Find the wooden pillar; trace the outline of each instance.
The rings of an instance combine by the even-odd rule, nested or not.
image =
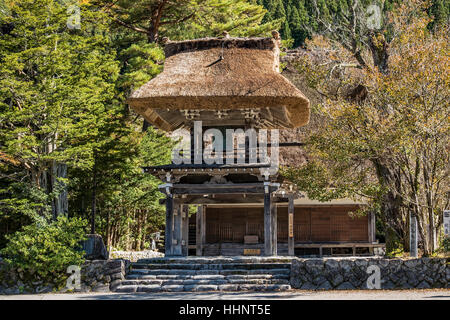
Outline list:
[[[181,242],[182,248],[182,255],[184,256],[188,256],[189,248],[189,205],[182,205],[182,211],[181,209],[182,217],[181,215],[182,223],[182,244]]]
[[[198,256],[202,256],[203,254],[203,247],[205,236],[204,237],[205,231],[205,213],[204,206],[200,205],[197,209],[196,220],[196,255]]]
[[[368,214],[368,239],[369,243],[375,243],[376,239],[375,214],[372,210]]]
[[[203,206],[202,211],[202,219],[201,236],[201,240],[202,246],[203,248],[206,242],[206,210],[206,206]]]
[[[272,255],[276,256],[277,254],[277,235],[278,231],[277,226],[277,208],[276,203],[272,201],[271,204],[271,227],[272,235],[271,239],[272,243]]]
[[[273,245],[272,240],[273,242],[272,231],[271,207],[271,195],[269,191],[270,190],[265,190],[264,199],[264,254],[265,256],[269,256],[273,255]],[[267,189],[270,187],[266,186],[264,187]]]
[[[289,196],[288,209],[288,255],[293,256],[295,255],[295,249],[294,247],[295,243],[294,234],[294,199],[292,195]]]
[[[172,247],[173,225],[173,213],[174,205],[173,196],[172,194],[168,194],[166,198],[166,216],[165,237],[165,256],[171,256],[173,253]]]
[[[176,205],[173,210],[174,214],[174,220],[173,218],[174,223],[172,241],[172,255],[177,256],[183,255],[182,254],[182,233],[181,226],[182,222],[181,215],[181,205]]]

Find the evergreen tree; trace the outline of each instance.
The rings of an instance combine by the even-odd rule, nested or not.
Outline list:
[[[10,215],[28,215],[32,221],[38,215],[48,216],[67,215],[67,168],[91,169],[94,163],[94,151],[102,142],[100,138],[104,128],[114,123],[118,111],[112,108],[115,95],[115,83],[119,71],[114,52],[105,36],[107,24],[104,15],[87,5],[80,7],[84,19],[79,29],[70,29],[67,23],[69,18],[65,5],[53,0],[26,0],[18,2],[12,1],[7,3],[7,10],[1,12],[2,35],[0,42],[0,145],[2,157],[1,162],[0,219],[16,219]]]
[[[161,38],[161,34],[169,37],[173,40],[191,38],[202,36],[217,36],[226,31],[233,35],[247,35],[268,34],[275,24],[260,24],[266,12],[263,7],[253,0],[181,0],[177,1],[163,0],[144,0],[136,1],[124,0],[120,1],[102,0],[98,2],[103,5],[117,24],[144,35],[150,43],[158,42]]]
[[[352,7],[356,2],[352,0],[317,0],[313,1],[305,0],[258,0],[258,4],[263,5],[268,11],[262,21],[269,22],[275,19],[282,19],[282,23],[280,33],[283,39],[289,39],[291,36],[294,40],[294,46],[299,46],[303,45],[306,38],[310,38],[315,33],[322,33],[327,30],[326,25],[338,25],[344,21],[348,23],[352,13]],[[434,28],[435,24],[439,24],[448,23],[450,11],[450,0],[432,0],[432,5],[430,8],[430,15],[434,16],[434,20],[430,23],[429,27]],[[356,4],[359,11],[364,14],[369,5],[378,4],[384,13],[389,12],[393,9],[395,4],[400,3],[400,0],[373,1],[361,0]]]

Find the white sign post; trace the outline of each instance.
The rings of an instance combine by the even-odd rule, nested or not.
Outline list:
[[[444,233],[445,236],[450,236],[450,210],[444,210],[443,215]]]

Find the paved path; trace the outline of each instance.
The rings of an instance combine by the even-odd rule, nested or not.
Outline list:
[[[381,290],[323,291],[315,291],[293,290],[285,292],[273,292],[229,293],[211,292],[193,293],[189,292],[181,293],[129,293],[125,294],[121,293],[90,293],[60,294],[14,295],[8,296],[0,295],[0,300],[14,300],[18,299],[25,300],[112,300],[116,299],[131,300],[156,300],[160,299],[171,300],[242,300],[251,299],[249,300],[269,299],[296,300],[450,300],[450,289],[436,289],[434,290],[397,290],[393,291]]]

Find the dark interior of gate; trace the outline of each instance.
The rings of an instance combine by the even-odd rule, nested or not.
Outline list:
[[[370,219],[367,215],[359,216],[355,214],[358,208],[356,204],[345,206],[295,206],[295,212],[293,224],[293,230],[295,242],[295,255],[303,256],[314,255],[336,255],[371,254],[371,247],[366,245],[372,244]],[[264,208],[260,206],[231,206],[227,207],[207,206],[205,210],[205,243],[203,247],[203,255],[208,256],[222,255],[226,256],[247,255],[264,255]],[[288,206],[278,206],[277,223],[277,250],[279,255],[288,255]],[[195,232],[196,216],[192,215],[190,219],[190,248],[195,247]],[[191,251],[192,255],[196,251]]]

